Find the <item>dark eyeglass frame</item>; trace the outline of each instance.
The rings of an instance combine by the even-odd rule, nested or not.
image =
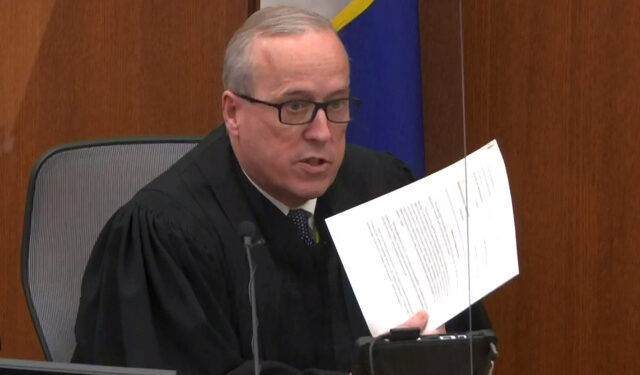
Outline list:
[[[304,125],[312,122],[315,118],[319,109],[323,109],[329,122],[346,124],[353,120],[353,116],[350,115],[349,121],[333,121],[327,111],[327,107],[331,104],[345,100],[354,105],[354,109],[357,110],[361,103],[361,99],[351,96],[334,99],[324,102],[317,102],[309,100],[289,100],[279,103],[266,102],[244,94],[234,93],[237,96],[251,103],[257,103],[276,108],[278,112],[279,121],[283,124],[288,125]],[[312,104],[315,105],[310,118],[308,121],[292,123],[283,121],[282,116],[282,107],[292,102],[299,102]]]

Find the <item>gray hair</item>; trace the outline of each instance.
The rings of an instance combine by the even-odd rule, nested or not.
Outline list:
[[[227,45],[224,58],[222,78],[224,88],[232,91],[249,95],[253,94],[253,68],[251,52],[252,43],[255,38],[261,36],[293,35],[300,34],[310,31],[328,31],[336,33],[330,21],[317,13],[289,6],[277,6],[264,8],[252,14],[234,34]]]

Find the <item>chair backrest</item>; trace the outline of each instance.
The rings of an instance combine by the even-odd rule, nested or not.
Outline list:
[[[135,192],[156,177],[198,143],[196,138],[174,139],[131,139],[96,141],[66,145],[54,149],[45,154],[35,166],[31,175],[26,207],[22,251],[22,279],[27,301],[46,359],[58,362],[69,362],[75,347],[74,326],[77,313],[83,272],[95,241],[105,223],[117,209],[132,197]]]

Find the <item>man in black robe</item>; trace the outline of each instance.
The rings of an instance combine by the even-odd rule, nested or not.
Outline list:
[[[263,374],[324,374],[349,371],[355,338],[370,334],[324,223],[325,218],[398,188],[414,180],[408,167],[393,156],[345,144],[346,125],[355,112],[357,102],[349,95],[349,58],[327,19],[293,8],[267,8],[251,16],[230,42],[225,55],[223,106],[225,125],[212,131],[198,146],[141,191],[113,215],[101,233],[85,271],[76,330],[77,346],[73,361],[123,366],[177,369],[180,374],[252,374],[254,369],[252,347],[252,313],[248,290],[250,275],[248,261],[238,228],[242,222],[254,223],[264,243],[253,247],[251,252],[255,266],[255,294],[259,331],[259,355]],[[311,213],[308,223],[312,238],[302,236],[287,215],[291,209],[303,209]],[[480,304],[472,309],[474,329],[490,326]],[[467,313],[446,324],[449,331],[469,330]],[[420,312],[405,324],[425,328],[427,316]]]

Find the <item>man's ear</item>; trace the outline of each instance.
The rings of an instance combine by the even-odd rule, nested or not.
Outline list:
[[[227,131],[230,136],[237,136],[239,131],[238,126],[237,109],[238,103],[238,99],[230,90],[225,90],[222,94],[222,114]]]

